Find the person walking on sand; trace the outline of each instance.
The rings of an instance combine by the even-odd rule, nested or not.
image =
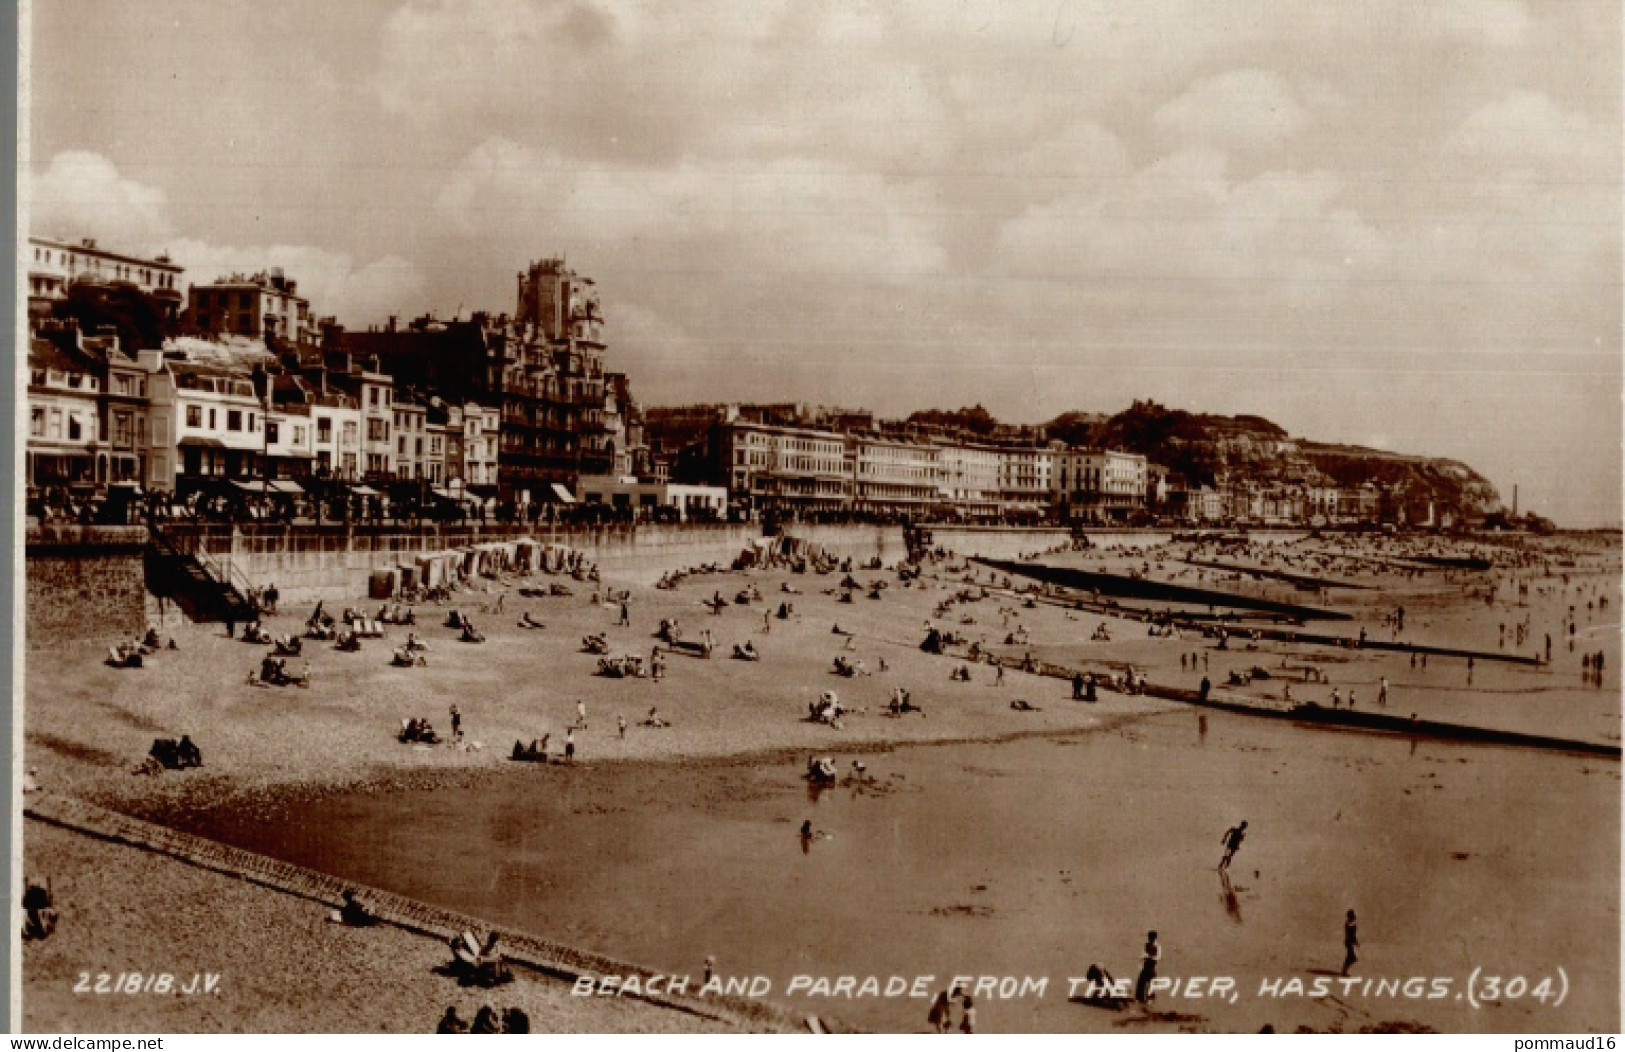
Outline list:
[[[1221,872],[1227,870],[1234,856],[1240,848],[1246,834],[1247,823],[1244,819],[1238,825],[1227,830],[1222,839],[1225,851],[1218,868]]]
[[[584,700],[578,700],[576,708],[576,725],[582,729],[587,729],[587,718]]]
[[[1388,702],[1388,682],[1385,676],[1380,678],[1377,702],[1379,706],[1386,706]]]
[[[1357,924],[1356,915],[1354,909],[1348,909],[1344,925],[1344,935],[1345,957],[1341,970],[1342,976],[1348,976],[1351,966],[1358,961],[1356,950],[1359,944],[1357,933]]]
[[[948,992],[944,990],[939,992],[930,1009],[927,1022],[931,1031],[937,1033],[948,1033],[951,1025],[951,1005]]]
[[[1142,966],[1136,981],[1135,990],[1136,1000],[1143,1004],[1148,1004],[1151,998],[1151,984],[1155,980],[1161,955],[1161,948],[1158,942],[1158,934],[1155,930],[1148,932],[1142,956]]]
[[[458,707],[455,703],[450,706],[449,712],[453,739],[461,738],[461,714]]]
[[[1004,681],[1005,669],[1001,662],[996,668],[996,675],[995,686],[1002,686]]]
[[[622,599],[619,605],[619,615],[618,626],[630,626],[630,622],[629,603],[626,599]]]
[[[968,993],[962,1000],[962,1013],[959,1028],[960,1032],[966,1034],[975,1034],[975,1009],[973,999]]]
[[[565,758],[567,762],[573,762],[575,751],[575,744],[573,736],[574,732],[574,728],[568,728],[566,733],[565,754]]]

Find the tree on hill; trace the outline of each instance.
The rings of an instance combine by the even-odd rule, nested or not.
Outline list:
[[[104,328],[111,328],[117,333],[121,350],[132,356],[139,350],[160,348],[166,335],[172,335],[164,315],[148,296],[135,287],[121,284],[107,287],[81,282],[70,285],[64,298],[52,305],[55,318],[75,320],[81,333],[92,335]]]
[[[959,429],[983,436],[992,434],[1000,422],[979,404],[957,410],[928,410],[915,412],[907,418],[906,423],[926,427],[937,427]]]

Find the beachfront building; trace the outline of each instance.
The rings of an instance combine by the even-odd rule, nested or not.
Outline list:
[[[320,343],[320,329],[311,313],[309,300],[297,294],[297,282],[286,278],[281,268],[273,268],[267,272],[228,275],[208,285],[191,285],[188,293],[187,322],[193,332],[203,335],[237,335],[261,339],[273,337],[295,347],[314,347]]]
[[[268,476],[275,480],[298,480],[308,478],[312,473],[314,462],[314,448],[312,438],[311,405],[303,403],[274,406],[266,416],[265,429],[265,454],[268,459]]]
[[[999,496],[1004,509],[1008,513],[1019,515],[1048,515],[1054,478],[1054,464],[1058,450],[1064,450],[1064,446],[1058,442],[1045,446],[1004,446],[999,448],[1000,470]]]
[[[642,521],[668,518],[672,521],[715,521],[726,515],[729,492],[721,486],[689,485],[641,479],[635,476],[583,476],[577,481],[575,496],[584,505],[610,505]]]
[[[141,358],[153,368],[150,379],[152,452],[149,457],[148,488],[173,492],[182,498],[212,482],[261,478],[264,451],[263,412],[249,366],[220,357],[193,359],[159,351],[147,351]]]
[[[936,477],[939,502],[951,504],[959,516],[970,519],[989,519],[997,517],[1001,511],[1002,477],[1002,452],[994,446],[956,441],[936,442]]]
[[[713,485],[724,481],[734,500],[756,511],[772,510],[789,514],[840,510],[848,506],[853,492],[847,470],[847,439],[832,431],[774,426],[738,419],[714,423],[710,440],[711,462],[707,473]]]
[[[935,444],[873,434],[851,434],[846,437],[852,474],[852,506],[861,511],[900,514],[920,514],[943,502],[940,485],[940,464],[941,448]]]
[[[26,481],[30,487],[91,487],[95,485],[100,413],[100,369],[94,360],[76,346],[62,346],[52,340],[35,337],[30,341],[28,395],[29,427],[25,459]]]
[[[148,257],[115,252],[100,248],[95,239],[86,238],[76,243],[48,238],[30,236],[23,258],[23,269],[27,271],[29,316],[34,319],[49,317],[54,303],[66,298],[71,287],[79,283],[105,289],[123,285],[137,289],[150,299],[167,321],[174,322],[179,316],[182,300],[179,282],[184,271],[165,254]]]
[[[1142,455],[1113,450],[1069,450],[1057,456],[1055,478],[1056,503],[1063,519],[1071,521],[1124,521],[1145,507],[1148,471],[1146,458]]]
[[[429,458],[427,427],[427,406],[417,402],[407,393],[394,397],[392,423],[395,444],[393,478],[406,481],[419,481],[431,478],[427,465]],[[443,470],[443,452],[441,459]]]
[[[313,473],[320,477],[351,481],[361,480],[361,411],[354,398],[337,389],[315,395],[310,407],[312,426],[311,436],[313,460]]]
[[[1227,516],[1224,496],[1220,491],[1208,486],[1203,486],[1190,493],[1186,505],[1186,517],[1190,522],[1215,523],[1223,521]]]

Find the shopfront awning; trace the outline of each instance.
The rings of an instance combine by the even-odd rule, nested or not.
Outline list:
[[[218,439],[192,436],[188,436],[179,440],[177,445],[181,447],[214,448],[222,449],[226,448],[225,443]]]
[[[302,494],[305,492],[302,486],[296,482],[289,480],[273,480],[270,485],[274,491],[285,494]]]
[[[353,486],[352,491],[355,495],[371,497],[381,496],[380,492],[364,484]]]
[[[577,503],[575,498],[563,485],[554,483],[549,485],[554,496],[559,502],[569,504]]]

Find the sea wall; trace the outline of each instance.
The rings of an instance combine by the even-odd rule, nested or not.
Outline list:
[[[324,527],[209,529],[198,534],[198,542],[216,561],[257,588],[274,584],[283,597],[298,601],[321,598],[338,600],[366,594],[370,574],[412,564],[421,556],[526,538],[583,551],[607,582],[653,584],[664,572],[711,563],[730,564],[761,535],[753,524],[688,524],[684,525],[536,526],[524,527],[484,526],[404,530],[338,526]]]
[[[1016,559],[1071,546],[1071,532],[1065,528],[1051,527],[993,527],[932,525],[928,527],[932,546],[960,556],[996,559]]]
[[[907,551],[902,526],[894,526],[857,524],[835,525],[797,523],[784,525],[782,535],[820,548],[828,554],[840,559],[851,558],[860,563],[878,557],[885,566],[893,565],[906,557]]]
[[[33,648],[90,640],[111,642],[140,635],[148,619],[144,556],[148,532],[142,527],[43,526],[30,528],[25,535],[25,567],[26,589],[25,630],[28,647]]]

